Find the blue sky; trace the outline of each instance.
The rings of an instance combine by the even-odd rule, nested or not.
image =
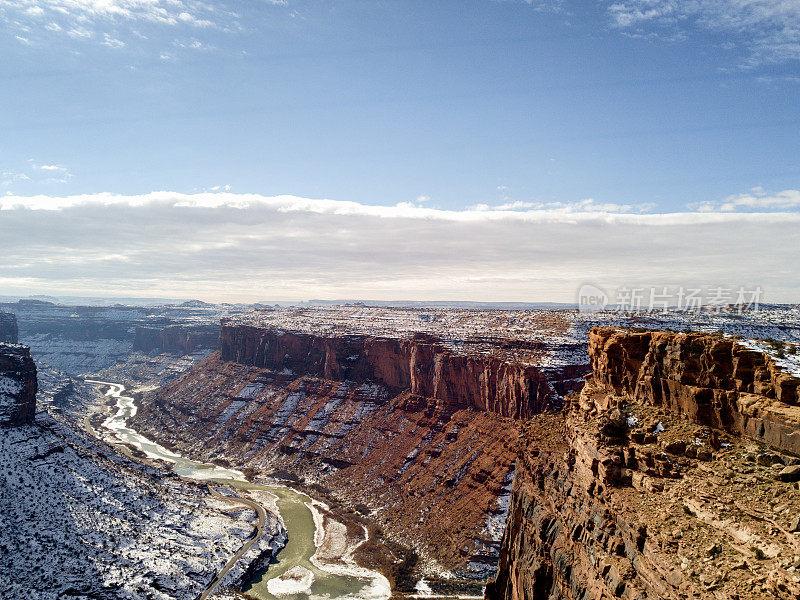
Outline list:
[[[6,0],[0,3],[0,132],[0,190],[6,210],[29,210],[32,195],[50,199],[81,196],[83,204],[105,205],[96,194],[119,194],[129,204],[155,191],[206,196],[222,192],[330,200],[361,205],[461,212],[533,212],[650,215],[691,211],[734,213],[799,213],[800,191],[800,3],[790,0],[691,0],[399,2],[299,1],[197,2],[193,0]],[[33,273],[0,272],[0,282],[10,290],[81,290],[77,275],[67,283]],[[320,290],[320,296],[427,294],[425,284],[385,291],[373,276],[371,284]],[[545,290],[535,300],[566,298],[579,278],[576,274],[566,283],[505,289],[503,299],[530,299],[532,289]],[[119,293],[164,291],[134,268]],[[313,296],[315,278],[291,281],[284,275],[287,293]],[[695,274],[697,278],[753,279],[760,272],[756,263],[752,272]],[[482,300],[496,288],[470,288],[469,297]],[[54,201],[66,219],[79,205]],[[437,294],[468,294],[459,284]],[[41,216],[27,216],[35,238]],[[87,274],[84,285],[101,285]]]

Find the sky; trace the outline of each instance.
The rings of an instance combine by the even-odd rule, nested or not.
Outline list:
[[[388,1],[0,0],[0,294],[147,296],[247,301],[335,298],[573,302],[581,284],[604,286],[762,286],[768,301],[800,303],[800,3],[795,0]]]

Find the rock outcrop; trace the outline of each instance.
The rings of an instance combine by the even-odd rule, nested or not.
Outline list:
[[[37,380],[37,370],[29,350],[26,346],[14,344],[0,343],[0,426],[18,426],[33,422],[36,408]]]
[[[0,311],[0,342],[11,343],[18,343],[18,327],[16,318],[14,314]]]
[[[531,418],[524,426],[497,576],[486,588],[488,600],[729,599],[800,598],[800,538],[800,494],[794,481],[796,443],[790,430],[796,428],[799,409],[796,405],[797,380],[783,372],[770,357],[728,339],[712,335],[622,331],[597,328],[590,333],[589,352],[594,370],[580,394],[567,399],[562,414]]]

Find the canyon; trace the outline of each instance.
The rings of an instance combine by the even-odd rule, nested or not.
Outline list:
[[[487,600],[622,598],[783,598],[798,593],[800,507],[795,476],[800,480],[797,343],[800,339],[800,311],[795,307],[769,307],[754,313],[583,314],[564,310],[489,310],[344,306],[283,308],[199,305],[156,307],[62,307],[38,304],[23,307],[18,337],[48,351],[4,350],[9,357],[17,353],[13,379],[32,366],[41,408],[34,418],[28,400],[0,396],[8,421],[69,431],[74,444],[82,424],[100,429],[112,407],[80,374],[129,386],[137,408],[128,426],[190,459],[242,471],[254,485],[290,484],[328,505],[347,531],[371,533],[353,559],[388,576],[396,595],[478,594],[486,580]],[[223,593],[236,598],[243,581]]]
[[[509,355],[511,351],[527,352],[526,346],[506,339],[495,353],[460,354],[426,333],[399,337],[377,337],[362,335],[322,335],[222,322],[218,350],[179,377],[143,397],[141,410],[133,421],[137,428],[195,457],[247,466],[265,474],[287,473],[319,486],[351,506],[363,506],[393,539],[415,549],[431,572],[454,572],[461,576],[480,579],[493,572],[513,473],[516,440],[522,419],[559,405],[560,391],[585,370],[585,365],[544,370]]]
[[[53,403],[53,388],[39,392],[42,401],[37,403],[38,373],[27,346],[0,343],[0,550],[0,596],[6,600],[89,598],[113,600],[124,598],[149,598],[155,600],[195,599],[207,588],[229,559],[253,540],[258,515],[234,497],[219,499],[219,492],[206,485],[196,485],[167,474],[157,465],[149,465],[136,460],[116,446],[99,441]],[[257,543],[229,574],[224,587],[241,586],[249,566],[268,562],[285,541],[285,531],[277,518],[270,516]],[[73,387],[66,402],[96,404],[103,397],[84,383]],[[46,389],[51,379],[42,382]]]

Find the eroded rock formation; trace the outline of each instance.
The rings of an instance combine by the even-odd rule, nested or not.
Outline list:
[[[35,417],[37,386],[37,372],[35,364],[31,358],[29,349],[25,346],[14,344],[0,343],[0,426],[16,426],[31,423]]]
[[[591,599],[751,599],[800,597],[800,495],[796,483],[800,478],[795,437],[800,414],[796,396],[799,381],[778,368],[770,357],[750,350],[732,340],[712,335],[622,331],[598,328],[590,333],[589,352],[594,370],[582,392],[566,401],[563,414],[534,418],[525,423],[497,576],[485,590],[488,600]]]
[[[799,379],[781,370],[768,355],[748,348],[732,339],[706,334],[678,334],[671,332],[622,332],[609,328],[596,328],[589,333],[589,353],[593,371],[588,390],[608,391],[683,415],[691,421],[738,434],[745,434],[785,451],[800,455],[800,412],[798,396]]]

